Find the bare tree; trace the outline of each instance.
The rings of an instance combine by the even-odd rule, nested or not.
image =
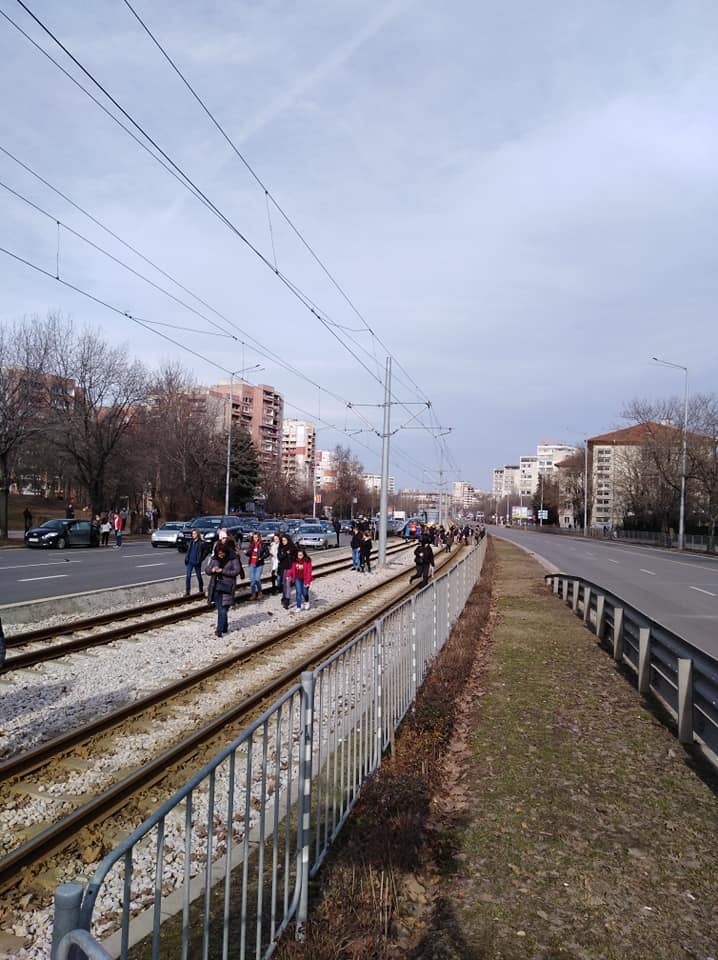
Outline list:
[[[363,468],[360,462],[352,453],[350,449],[337,445],[333,453],[336,470],[336,482],[333,500],[334,511],[336,516],[349,516],[355,497],[359,502],[366,493],[363,477]]]
[[[8,536],[9,496],[11,480],[17,462],[43,428],[45,405],[44,374],[47,364],[48,346],[45,328],[35,317],[10,324],[0,324],[0,489],[2,496],[0,508],[0,535]]]
[[[87,491],[93,514],[105,508],[105,486],[109,470],[119,453],[121,441],[130,430],[143,407],[147,394],[147,374],[142,364],[127,358],[124,348],[109,346],[97,332],[87,329],[76,335],[72,322],[56,315],[48,319],[48,333],[54,368],[60,387],[53,395],[51,406],[51,433],[53,444],[72,465],[76,481]]]

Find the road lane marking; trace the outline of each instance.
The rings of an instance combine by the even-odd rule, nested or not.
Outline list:
[[[689,586],[690,589],[697,591],[712,597],[716,597],[717,594],[701,588],[693,586]]]
[[[643,568],[639,568],[640,572],[643,572],[649,575],[655,576],[657,574],[654,572]]]
[[[136,564],[136,568],[139,569],[150,567],[154,567],[166,565],[164,562],[159,562],[157,563],[137,565]]]
[[[34,582],[40,580],[46,580],[53,579],[64,578],[68,575],[62,574],[64,575],[54,575],[42,577],[28,578],[20,579],[16,582]]]
[[[31,563],[2,566],[0,568],[0,572],[7,570],[20,569],[26,569],[29,567],[35,567],[39,566],[42,567],[55,565],[59,565],[64,562],[67,563],[82,563],[82,560],[71,560],[68,558],[63,561],[59,560],[46,563],[36,564],[29,564]]]
[[[619,561],[611,558],[607,558],[609,563],[610,562],[611,562],[615,564],[619,564]]]

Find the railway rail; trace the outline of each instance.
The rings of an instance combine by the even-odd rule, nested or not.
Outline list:
[[[228,727],[246,723],[251,714],[295,680],[299,674],[327,657],[331,651],[345,644],[366,622],[368,596],[384,595],[371,611],[371,617],[380,616],[416,588],[406,585],[397,591],[395,582],[407,576],[405,565],[395,576],[358,595],[354,591],[350,598],[258,642],[137,701],[10,760],[0,766],[3,790],[11,793],[18,786],[17,777],[51,764],[81,742],[94,741],[110,732],[115,736],[133,737],[124,725],[131,720],[147,723],[148,711],[168,708],[168,703],[192,688],[198,695],[208,681],[236,671],[237,665],[260,661],[279,650],[289,651],[292,665],[275,674],[269,682],[256,684],[240,701],[214,715],[198,729],[194,729],[93,796],[16,846],[0,859],[0,891],[13,886],[52,852],[62,849],[75,840],[83,829],[103,820],[163,778],[171,779],[174,772],[202,747],[205,755],[213,739],[220,734],[226,739]],[[319,625],[338,624],[330,640],[312,646],[310,651],[292,655],[290,647],[299,647],[301,634],[316,633]],[[454,556],[442,557],[444,563],[451,563]]]
[[[32,645],[32,649],[6,656],[4,667],[0,671],[0,675],[39,664],[54,659],[141,633],[177,623],[206,613],[207,605],[203,596],[188,597],[180,597],[167,599],[74,621],[65,625],[26,631],[5,638],[6,651],[11,651]],[[318,579],[348,567],[351,561],[344,557],[317,564],[314,570],[314,578]],[[122,625],[90,635],[86,633],[119,621],[130,621]],[[391,556],[407,549],[404,544],[394,545],[387,550],[387,556]],[[248,585],[243,585],[237,595],[237,601],[242,602],[248,598]],[[64,637],[75,637],[60,643],[51,642]]]

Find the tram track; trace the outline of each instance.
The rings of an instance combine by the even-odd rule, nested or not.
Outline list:
[[[371,619],[378,617],[415,588],[406,586],[397,592],[395,582],[407,576],[405,567],[393,577],[375,587],[314,615],[214,664],[90,724],[47,743],[0,766],[4,789],[12,792],[15,778],[56,761],[78,744],[102,737],[112,730],[116,736],[133,737],[123,726],[129,720],[147,722],[149,712],[156,708],[166,709],[168,701],[195,687],[198,695],[207,681],[236,670],[237,666],[259,660],[286,647],[299,646],[300,635],[335,622],[341,625],[329,641],[292,660],[291,666],[275,674],[269,682],[258,685],[228,709],[219,712],[206,722],[131,771],[55,822],[39,830],[0,859],[0,890],[14,885],[23,871],[27,871],[52,852],[63,848],[76,839],[78,832],[105,818],[125,805],[133,797],[165,777],[220,733],[227,739],[228,726],[246,724],[249,714],[296,680],[299,674],[327,657],[331,651],[344,644],[365,625],[367,617],[367,598],[382,593],[391,595],[370,611]]]
[[[206,599],[199,594],[192,597],[177,597],[77,620],[65,625],[28,631],[5,637],[6,651],[16,651],[29,645],[33,648],[6,656],[5,666],[0,670],[0,675],[32,666],[141,633],[171,625],[201,615],[207,611]],[[314,575],[315,580],[346,568],[352,562],[344,557],[317,564]],[[391,556],[408,548],[403,543],[387,548],[387,555]],[[237,603],[248,599],[248,585],[243,585],[237,595]],[[90,632],[119,621],[132,621],[97,633]],[[75,638],[58,643],[52,642],[64,637]],[[0,778],[3,767],[0,763]]]

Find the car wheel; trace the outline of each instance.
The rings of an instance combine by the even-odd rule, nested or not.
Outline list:
[[[67,546],[67,542],[65,538],[61,537],[56,541],[56,545],[57,549],[63,549]]]
[[[152,542],[152,546],[153,548],[157,548],[159,544]]]

